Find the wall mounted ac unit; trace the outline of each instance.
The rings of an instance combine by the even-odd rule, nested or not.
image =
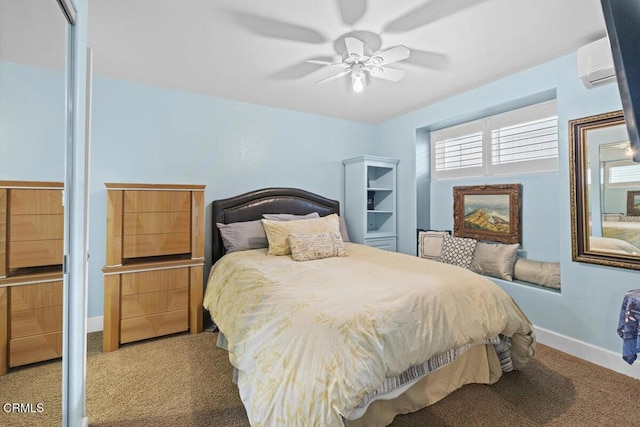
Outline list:
[[[577,68],[578,76],[587,88],[592,88],[616,81],[615,69],[608,37],[603,38],[583,46],[577,50]]]

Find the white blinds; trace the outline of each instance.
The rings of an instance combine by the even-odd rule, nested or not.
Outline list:
[[[435,158],[436,170],[447,170],[474,167],[482,166],[482,133],[476,133],[446,140],[436,146]]]
[[[636,185],[640,184],[640,164],[634,163],[630,162],[617,162],[608,167],[608,180],[607,184],[632,185]]]
[[[557,117],[553,117],[535,121],[498,129],[492,130],[492,164],[502,164],[529,160],[540,159],[553,158],[558,156],[558,148]]]
[[[433,179],[470,176],[475,176],[557,170],[558,142],[556,103],[554,101],[531,106],[460,125],[431,132],[432,160]]]

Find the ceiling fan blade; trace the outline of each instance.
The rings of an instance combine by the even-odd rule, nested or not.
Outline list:
[[[366,0],[337,0],[337,2],[341,17],[343,22],[348,25],[351,25],[355,23],[360,20],[366,11],[367,7],[367,3]]]
[[[432,0],[424,4],[415,8],[396,19],[388,23],[383,30],[383,32],[397,33],[409,31],[447,17],[470,7],[486,1],[487,0]]]
[[[349,57],[359,60],[363,59],[364,53],[364,43],[360,40],[353,37],[346,37],[345,42],[347,50]]]
[[[271,74],[271,78],[272,77],[279,80],[293,80],[302,78],[322,68],[320,65],[304,62],[300,63],[297,63]]]
[[[309,59],[305,62],[312,64],[316,64],[330,66],[339,66],[341,67],[346,66],[341,62],[332,62],[321,60]]]
[[[391,81],[398,81],[402,79],[405,75],[405,71],[400,69],[385,67],[373,67],[367,69],[372,77],[383,79]]]
[[[375,53],[367,62],[375,65],[380,66],[389,64],[409,58],[411,54],[410,49],[403,45],[399,45],[378,53]]]
[[[429,68],[435,70],[442,70],[446,68],[449,64],[449,60],[447,56],[440,53],[421,50],[412,49],[410,59],[409,57],[405,63],[414,65],[420,67],[425,68]]]
[[[319,83],[318,84],[333,80],[344,76],[350,73],[352,69],[348,69],[341,72],[328,77],[320,80],[315,83]]]
[[[236,22],[240,24],[255,34],[272,38],[317,44],[326,42],[327,38],[319,32],[309,28],[298,25],[280,21],[257,15],[236,11],[232,15]]]

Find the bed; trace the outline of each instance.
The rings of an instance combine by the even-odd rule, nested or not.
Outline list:
[[[602,222],[603,232],[603,237],[619,239],[620,240],[625,241],[637,248],[640,247],[640,222],[632,221],[618,221],[606,220]]]
[[[270,247],[227,252],[217,224],[241,224],[261,220],[264,214],[318,214],[319,219],[298,220],[296,226],[320,222],[333,224],[339,209],[339,202],[300,189],[288,188],[268,188],[213,202],[212,268],[205,291],[204,306],[219,329],[218,344],[228,351],[239,393],[252,426],[382,426],[390,424],[397,414],[413,412],[438,401],[468,383],[492,384],[498,381],[504,371],[522,369],[535,352],[535,338],[531,324],[512,299],[491,281],[466,269],[349,242],[341,243],[348,256],[334,256],[302,262],[293,260],[295,254],[278,256],[268,254]]]

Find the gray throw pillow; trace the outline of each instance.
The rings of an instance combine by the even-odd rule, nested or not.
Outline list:
[[[346,220],[344,217],[340,216],[339,219],[339,228],[341,236],[343,242],[350,242],[347,225]]]
[[[471,270],[480,274],[496,277],[510,281],[513,279],[513,272],[519,246],[519,244],[506,244],[478,242],[476,248],[473,259],[470,266]]]
[[[261,220],[250,221],[231,223],[229,224],[215,223],[220,231],[226,253],[251,249],[268,248],[268,240]]]
[[[321,217],[317,212],[313,212],[308,214],[303,215],[289,214],[284,213],[282,214],[262,214],[263,218],[268,220],[275,221],[286,221],[297,220],[317,218]]]

